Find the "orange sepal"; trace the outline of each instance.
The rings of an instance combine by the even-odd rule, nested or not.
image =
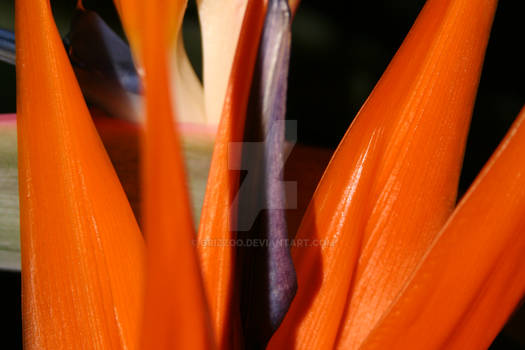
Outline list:
[[[376,89],[377,102],[387,108],[389,103],[393,103],[391,112],[380,108],[368,114],[381,113],[387,118],[398,114],[398,118],[391,127],[391,139],[384,153],[382,166],[376,175],[376,184],[371,194],[373,205],[365,232],[364,241],[344,320],[338,338],[338,346],[342,349],[358,345],[386,310],[413,271],[455,206],[458,182],[462,164],[465,143],[486,48],[498,0],[428,0],[414,27],[409,34],[404,52],[396,57],[412,70],[407,93],[401,97],[390,93],[391,99],[386,97],[388,86],[383,85],[383,91]],[[395,72],[387,72],[391,78],[396,79]],[[395,101],[396,96],[400,98],[401,103]],[[366,105],[361,113],[366,113]]]
[[[161,2],[142,2],[143,23],[137,35],[142,43],[140,54],[144,68],[145,106],[146,117],[142,151],[143,161],[142,167],[143,183],[143,224],[147,245],[147,271],[145,304],[142,339],[141,344],[143,349],[214,349],[213,334],[210,323],[205,293],[199,266],[197,253],[194,243],[195,237],[181,146],[172,111],[169,77],[169,67],[170,49],[178,36],[179,29],[186,4],[184,0]]]
[[[525,265],[523,258],[525,251],[525,156],[525,108],[518,119],[471,187],[426,254],[416,271],[381,321],[364,343],[362,349],[467,349],[488,348],[525,293]]]
[[[399,291],[452,211],[454,206],[464,146],[485,50],[496,5],[496,0],[429,0],[406,39],[351,126],[331,161],[318,187],[296,238],[300,241],[336,243],[332,249],[292,247],[292,251],[298,275],[298,293],[285,320],[269,345],[284,344],[298,348],[358,347]],[[373,134],[379,138],[374,173],[368,173],[372,180],[355,177],[352,168],[356,155],[363,152]],[[366,196],[349,198],[343,194],[360,182],[373,181]],[[365,218],[357,219],[351,214],[357,207],[361,207]],[[334,260],[335,251],[353,252],[338,255]]]
[[[16,2],[18,145],[21,219],[22,295],[24,349],[90,348],[97,349],[120,348],[137,349],[142,306],[144,267],[144,243],[129,204],[93,124],[52,17],[49,1],[20,0]]]

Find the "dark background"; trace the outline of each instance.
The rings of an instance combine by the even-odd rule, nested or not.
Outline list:
[[[335,147],[338,143],[355,115],[400,45],[423,5],[425,0],[367,1],[323,1],[303,0],[294,20],[293,29],[288,101],[288,118],[298,120],[298,138],[300,142],[320,146]],[[500,141],[525,102],[525,32],[523,24],[525,16],[523,0],[501,0],[497,12],[484,66],[471,126],[460,185],[460,194],[464,192]],[[0,272],[0,283],[3,293],[0,313],[4,326],[0,327],[3,341],[10,339],[18,343],[13,345],[13,349],[20,348],[20,277],[18,273]],[[200,75],[201,65],[199,30],[194,1],[190,0],[189,8],[184,25],[185,43],[191,59]],[[14,68],[0,62],[0,113],[16,112]],[[518,320],[511,324],[495,342],[493,349],[520,349],[520,335],[525,333],[525,323]],[[118,32],[122,33],[114,8],[110,0],[85,0],[84,4],[86,8],[98,11]],[[60,32],[66,34],[70,15],[77,1],[51,1]],[[14,0],[0,0],[0,28],[12,28],[14,23]]]

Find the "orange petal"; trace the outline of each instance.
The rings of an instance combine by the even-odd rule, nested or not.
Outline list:
[[[492,0],[430,0],[422,11],[410,33],[353,123],[328,167],[301,225],[297,238],[338,243],[329,249],[304,249],[297,247],[292,251],[298,274],[298,293],[289,313],[272,344],[286,344],[301,348],[332,348],[338,341],[341,348],[356,348],[379,319],[411,273],[453,209],[466,135],[496,2]],[[373,184],[365,199],[343,205],[349,198],[343,194],[359,180],[349,168],[375,131],[381,131],[378,163],[373,175]],[[366,216],[364,225],[350,215],[355,206],[362,206]],[[356,233],[354,225],[363,225]],[[334,257],[340,251],[348,252]],[[319,261],[312,266],[311,260]]]
[[[120,18],[127,37],[130,43],[130,47],[135,59],[139,58],[141,50],[140,48],[141,42],[141,30],[143,18],[143,14],[141,12],[143,6],[141,0],[113,0],[114,3]]]
[[[406,63],[419,66],[411,90],[397,110],[403,117],[394,125],[392,140],[385,152],[383,167],[377,174],[376,187],[372,195],[376,199],[365,232],[365,242],[361,254],[344,320],[339,336],[339,345],[342,349],[359,344],[384,312],[412,272],[454,207],[465,142],[486,47],[497,2],[496,0],[432,0],[427,3],[409,36],[429,41],[429,49],[419,65],[415,62]],[[416,48],[411,53],[416,54]]]
[[[473,184],[425,256],[423,260],[386,315],[364,343],[364,349],[460,349],[480,349],[488,347],[525,293],[525,264],[523,260],[525,249],[525,155],[525,108],[497,150]]]
[[[17,73],[19,168],[20,193],[24,343],[26,349],[92,348],[97,349],[124,348],[137,349],[142,301],[144,255],[143,240],[125,195],[94,127],[54,22],[48,0],[19,0],[16,4]]]
[[[147,244],[147,280],[142,342],[142,349],[206,349],[213,348],[213,338],[196,249],[193,243],[195,237],[179,136],[176,130],[172,110],[169,80],[169,66],[170,48],[177,37],[186,3],[182,0],[160,2],[144,2],[141,13],[143,20],[141,31],[137,34],[142,43],[140,55],[144,66],[145,105],[146,109],[145,132],[143,143],[143,211],[144,227]]]
[[[236,339],[233,335],[233,306],[232,302],[235,279],[234,272],[235,247],[230,244],[230,239],[235,238],[231,231],[232,224],[236,219],[231,214],[235,212],[231,206],[238,187],[238,172],[229,169],[239,169],[229,162],[240,162],[239,155],[232,157],[229,153],[229,145],[233,142],[241,142],[243,137],[245,116],[251,85],[251,81],[266,9],[266,2],[252,0],[248,3],[230,78],[221,119],[217,133],[205,197],[202,211],[198,238],[200,259],[217,340],[220,348],[230,348]]]
[[[300,349],[313,348],[317,349],[332,348],[336,332],[340,324],[341,306],[346,301],[349,281],[348,276],[354,265],[359,253],[358,248],[366,220],[367,208],[363,205],[358,205],[354,203],[365,203],[372,185],[373,175],[379,160],[378,154],[381,147],[381,130],[363,135],[370,143],[364,144],[360,138],[350,138],[348,145],[353,147],[353,153],[345,155],[345,167],[333,168],[324,174],[314,197],[306,212],[292,247],[292,256],[298,278],[298,291],[282,324],[271,340],[268,349],[296,348]],[[319,209],[328,214],[322,217],[315,215]],[[322,232],[334,232],[334,236],[323,236]],[[332,162],[337,161],[342,153],[338,153]],[[343,191],[334,190],[344,187]]]
[[[289,4],[292,14],[295,14],[300,3],[300,0],[289,0]]]

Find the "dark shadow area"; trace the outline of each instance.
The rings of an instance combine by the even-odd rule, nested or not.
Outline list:
[[[2,299],[0,310],[0,332],[2,335],[2,348],[5,349],[14,349],[12,350],[22,349],[22,328],[21,305],[21,276],[19,272],[0,270],[0,285],[2,290],[0,295]]]
[[[523,44],[525,34],[525,30],[519,27],[525,8],[525,1],[500,1],[496,15],[482,73],[466,149],[459,189],[460,196],[464,193],[503,138],[525,102],[525,52]]]

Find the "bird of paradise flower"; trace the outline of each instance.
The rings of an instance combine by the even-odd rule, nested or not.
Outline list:
[[[487,40],[497,0],[429,0],[402,45],[336,150],[313,196],[295,238],[306,245],[272,245],[254,255],[231,245],[201,244],[223,240],[264,237],[275,243],[288,239],[282,208],[270,209],[255,231],[245,235],[234,229],[243,208],[233,204],[241,181],[236,170],[247,155],[232,156],[228,146],[265,135],[261,154],[256,159],[264,171],[254,186],[261,186],[263,202],[283,201],[282,174],[269,176],[283,167],[284,129],[267,127],[284,116],[291,14],[287,1],[232,1],[224,8],[211,0],[199,1],[204,47],[204,89],[200,90],[181,44],[179,32],[185,1],[115,1],[142,77],[143,94],[142,180],[143,201],[142,234],[94,126],[63,44],[54,25],[48,1],[18,0],[16,6],[18,121],[24,339],[26,348],[264,348],[343,348],[382,349],[487,348],[525,292],[525,278],[521,258],[524,251],[525,197],[523,170],[525,166],[523,112],[459,205],[455,201],[464,145]],[[216,125],[215,145],[198,233],[195,239],[178,131],[173,119]],[[209,64],[218,49],[225,49],[218,64]]]

